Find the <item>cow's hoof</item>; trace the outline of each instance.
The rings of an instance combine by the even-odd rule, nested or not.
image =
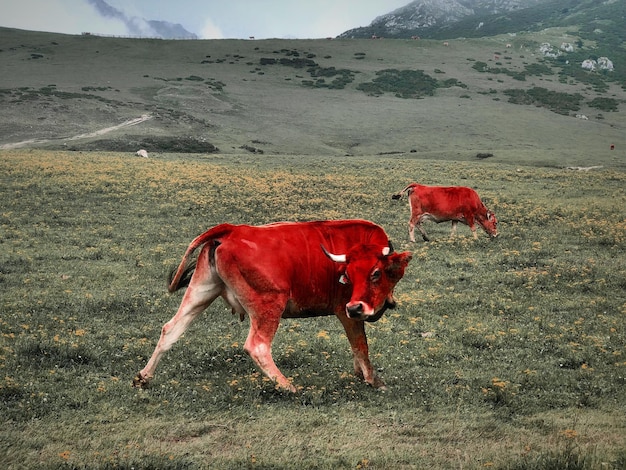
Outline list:
[[[277,390],[286,392],[295,393],[297,392],[297,388],[290,382],[286,382],[288,383],[276,383],[275,388]]]
[[[149,383],[149,379],[146,378],[141,375],[141,373],[138,373],[134,378],[132,382],[132,387],[135,388],[139,388],[143,389],[147,388]]]
[[[375,377],[374,382],[369,384],[374,388],[378,390],[383,390],[383,391],[387,389],[386,385],[384,381],[378,377]]]

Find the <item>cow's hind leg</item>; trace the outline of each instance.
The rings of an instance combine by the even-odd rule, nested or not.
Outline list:
[[[250,330],[244,346],[244,349],[263,373],[270,379],[275,382],[278,387],[296,393],[296,389],[292,384],[280,371],[273,360],[271,347],[272,341],[275,335],[286,304],[286,297],[273,295],[265,295],[255,300],[254,305],[250,305],[247,309],[250,320]]]
[[[409,227],[408,231],[410,240],[411,242],[415,242],[415,236],[414,234],[415,224],[412,219],[409,222]]]
[[[416,226],[420,232],[424,241],[431,241],[426,233],[426,232],[421,225],[421,223],[417,223]],[[416,241],[414,239],[414,237],[412,241]]]
[[[415,228],[417,228],[421,234],[424,241],[430,241],[430,240],[422,226],[420,221],[411,219],[409,222],[409,237],[411,242],[415,242],[415,236],[414,232]]]
[[[375,388],[385,389],[386,387],[384,382],[375,372],[369,358],[369,352],[367,340],[365,332],[365,323],[360,320],[354,320],[349,318],[343,313],[338,316],[345,330],[352,349],[354,360],[354,370],[356,375]]]
[[[133,381],[133,386],[144,388],[154,376],[154,372],[163,354],[170,349],[173,345],[186,330],[192,321],[219,296],[223,288],[223,284],[220,278],[210,268],[208,256],[208,248],[204,248],[199,255],[197,265],[179,308],[175,316],[163,326],[160,338],[152,355],[147,364],[137,375]]]

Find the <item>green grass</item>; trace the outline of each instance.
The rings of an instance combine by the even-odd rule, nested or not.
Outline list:
[[[121,154],[85,152],[4,151],[0,160],[1,186],[0,241],[0,462],[4,468],[284,468],[380,468],[621,469],[626,462],[626,257],[625,173],[606,169],[575,173],[558,168],[510,166],[490,161],[446,162],[401,156],[369,157],[315,157],[248,155],[162,155],[148,160]],[[380,393],[353,377],[349,345],[336,318],[285,320],[274,341],[274,357],[280,369],[302,389],[294,395],[275,391],[242,350],[248,329],[217,300],[165,357],[149,390],[133,390],[129,383],[153,351],[162,326],[175,312],[182,296],[165,292],[166,277],[194,236],[220,222],[259,224],[279,220],[365,217],[384,226],[398,250],[413,250],[414,258],[395,292],[400,306],[368,329],[372,360],[390,389]],[[408,243],[406,205],[389,198],[411,180],[434,184],[460,184],[474,187],[500,219],[501,237],[490,241],[484,233],[475,242],[465,226],[450,240],[448,224],[426,226],[433,242]]]

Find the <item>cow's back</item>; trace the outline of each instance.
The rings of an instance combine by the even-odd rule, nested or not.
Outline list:
[[[413,207],[420,212],[449,214],[459,212],[461,213],[475,210],[482,206],[479,196],[472,188],[460,186],[428,186],[415,184],[409,196]]]
[[[263,244],[265,248],[301,253],[304,248],[312,248],[316,253],[321,252],[319,244],[324,244],[328,251],[345,252],[357,244],[380,244],[384,247],[388,242],[387,235],[381,227],[369,221],[355,219],[351,220],[296,222],[278,222],[260,226],[240,225],[234,225],[228,236],[221,240],[222,244],[227,240],[235,241],[236,240],[257,245]]]
[[[382,228],[374,223],[362,220],[340,220],[336,221],[281,222],[258,226],[240,225],[233,226],[229,234],[219,240],[221,252],[230,251],[240,254],[238,258],[256,264],[265,263],[273,269],[281,269],[285,271],[298,268],[312,270],[324,266],[332,266],[323,252],[322,247],[333,253],[345,253],[358,244],[388,245],[388,237]]]

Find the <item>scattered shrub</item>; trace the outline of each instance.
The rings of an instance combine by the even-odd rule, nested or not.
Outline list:
[[[534,87],[528,90],[516,89],[508,89],[503,92],[509,97],[509,103],[529,105],[530,104],[547,108],[554,112],[567,115],[571,111],[578,111],[580,108],[580,101],[584,98],[579,93],[571,94],[551,91],[541,87]]]
[[[618,112],[618,101],[612,98],[596,97],[587,104],[592,107],[597,108],[603,111],[612,112]]]
[[[527,75],[535,75],[539,76],[544,75],[554,75],[552,68],[545,64],[537,63],[526,65],[525,70]]]
[[[314,60],[303,58],[291,58],[293,59],[285,58],[281,58],[279,61],[280,65],[286,66],[290,66],[295,68],[299,68],[315,66],[317,65]]]
[[[387,69],[377,72],[377,77],[371,82],[362,83],[357,86],[358,89],[372,96],[379,96],[387,92],[393,93],[397,96],[403,98],[420,98],[424,96],[433,96],[436,88],[440,86],[439,82],[435,79],[426,74],[421,70],[408,70]]]

